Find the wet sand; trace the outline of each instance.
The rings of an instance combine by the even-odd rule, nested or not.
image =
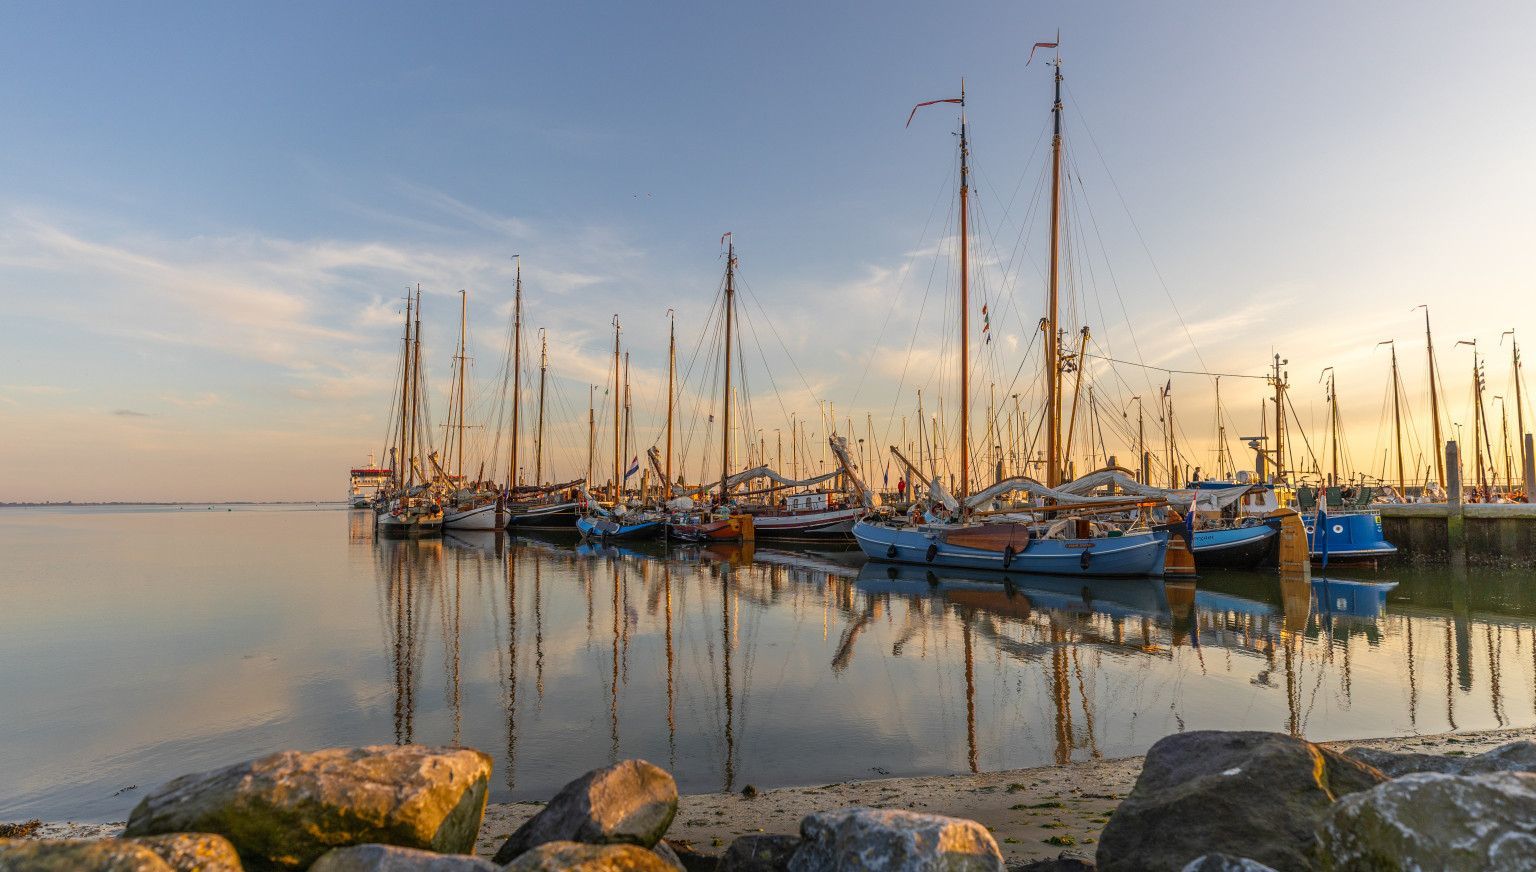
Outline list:
[[[736,792],[686,795],[667,837],[705,853],[720,853],[736,836],[754,833],[797,833],[800,819],[810,812],[857,805],[884,808],[903,808],[973,819],[990,828],[1009,864],[1055,856],[1065,849],[1092,857],[1099,833],[1121,798],[1130,791],[1142,766],[1142,756],[982,774],[882,779],[764,790],[751,797]],[[1362,746],[1401,752],[1472,755],[1520,739],[1536,739],[1536,727],[1504,730],[1322,743],[1336,750]],[[514,829],[540,809],[539,802],[489,804],[476,851],[490,857]],[[39,838],[104,838],[120,834],[123,823],[97,824],[47,822],[33,836]]]

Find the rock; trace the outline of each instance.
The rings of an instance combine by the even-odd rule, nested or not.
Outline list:
[[[658,849],[664,844],[672,851],[687,872],[716,872],[719,862],[719,856],[697,851],[690,841],[682,840],[662,839],[657,845]]]
[[[680,858],[674,850],[673,850],[664,839],[657,842],[652,850],[670,866],[679,872],[687,872]]]
[[[567,784],[534,816],[513,832],[495,855],[495,863],[505,864],[545,842],[568,841],[590,844],[633,844],[650,849],[661,839],[676,814],[678,799],[676,783],[669,773],[643,760],[626,760],[610,766],[594,770]]]
[[[521,854],[505,867],[505,872],[675,872],[671,866],[653,851],[634,844],[586,844],[568,841],[549,841]]]
[[[1040,860],[1009,867],[1009,872],[1093,872],[1096,868],[1095,864],[1087,858],[1069,851],[1062,851],[1056,858]]]
[[[171,867],[148,847],[128,841],[112,839],[104,840],[20,840],[0,839],[0,872],[171,872]]]
[[[1364,748],[1352,748],[1343,752],[1346,756],[1376,768],[1389,777],[1394,778],[1413,773],[1428,772],[1463,775],[1470,775],[1504,771],[1536,772],[1536,741],[1519,741],[1504,745],[1477,756],[1459,756],[1401,753]]]
[[[737,837],[729,846],[719,860],[718,872],[783,872],[788,869],[790,859],[801,844],[799,836],[756,834]]]
[[[1508,772],[1463,776],[1432,773],[1411,774],[1339,801],[1317,832],[1323,856],[1334,870],[1410,869],[1462,870],[1507,869],[1536,870],[1536,774]]]
[[[1203,856],[1187,864],[1181,872],[1276,872],[1273,868],[1253,860],[1221,853],[1211,853]]]
[[[423,850],[378,844],[367,844],[334,849],[321,856],[310,868],[310,872],[499,872],[500,867],[484,859],[458,854],[441,854]]]
[[[242,872],[243,866],[235,848],[229,840],[220,835],[204,833],[178,833],[167,835],[128,839],[150,849],[176,872]]]
[[[213,832],[229,838],[248,869],[304,869],[331,848],[376,842],[456,854],[472,852],[485,804],[492,759],[474,749],[430,748],[419,746],[376,746],[304,752],[287,751],[210,772],[182,776],[151,792],[131,813],[124,835],[143,836],[181,832]]]
[[[1284,870],[1317,868],[1315,828],[1338,797],[1373,787],[1386,778],[1376,769],[1305,741],[1278,733],[1198,731],[1164,737],[1150,748],[1134,788],[1114,812],[1101,835],[1095,858],[1099,870],[1181,870],[1195,859],[1214,852],[1244,857]]]
[[[801,822],[802,845],[794,852],[787,867],[792,872],[829,872],[840,869],[921,870],[944,870],[948,872],[1001,872],[1003,865],[999,848],[987,829],[975,821],[907,811],[856,807],[808,815]]]

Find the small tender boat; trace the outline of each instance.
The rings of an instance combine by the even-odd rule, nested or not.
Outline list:
[[[1360,563],[1374,565],[1378,560],[1395,555],[1398,549],[1384,538],[1380,516],[1369,511],[1339,514],[1328,513],[1324,515],[1324,528],[1319,536],[1316,513],[1302,516],[1313,561],[1322,560],[1325,544],[1328,563]]]
[[[584,537],[607,540],[651,538],[661,533],[664,521],[659,517],[647,515],[625,520],[603,515],[589,515],[577,518],[576,527]]]

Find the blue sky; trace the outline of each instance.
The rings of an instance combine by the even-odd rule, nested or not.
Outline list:
[[[813,417],[820,398],[889,432],[913,401],[908,359],[937,391],[946,351],[944,229],[954,166],[953,111],[932,108],[903,130],[912,103],[951,95],[966,76],[986,253],[1001,357],[980,366],[994,380],[1015,372],[1040,309],[1042,246],[1028,212],[1048,105],[1049,68],[1023,64],[1030,44],[1061,30],[1084,259],[1079,310],[1109,349],[1170,367],[1257,374],[1274,348],[1291,358],[1298,407],[1322,409],[1316,373],[1337,365],[1354,456],[1379,456],[1385,338],[1400,338],[1411,397],[1423,398],[1414,304],[1432,303],[1455,421],[1465,421],[1467,354],[1450,343],[1473,336],[1499,356],[1498,333],[1513,326],[1536,342],[1531,306],[1534,73],[1525,55],[1536,11],[1508,2],[1450,12],[1434,4],[669,4],[13,4],[0,11],[0,47],[9,61],[0,94],[10,136],[0,154],[0,341],[7,371],[0,381],[0,499],[333,498],[343,472],[382,442],[402,289],[419,281],[428,293],[428,342],[438,384],[446,384],[459,288],[469,288],[477,381],[494,377],[511,293],[511,254],[523,254],[529,327],[547,326],[569,420],[554,424],[558,470],[585,462],[584,384],[601,379],[610,315],[623,314],[648,445],[669,307],[678,310],[680,344],[691,349],[720,278],[719,235],[733,231],[748,286],[773,316],[775,334],[758,337],[782,391],[760,397],[759,427],[783,427],[781,409]],[[1209,379],[1175,380],[1193,456],[1213,430]],[[1223,382],[1234,428],[1253,429],[1261,391]],[[1108,397],[1146,390],[1154,376],[1096,371]],[[1505,392],[1507,362],[1490,362],[1492,393]]]

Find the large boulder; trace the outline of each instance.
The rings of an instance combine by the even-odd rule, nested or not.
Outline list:
[[[669,773],[643,760],[632,759],[591,771],[564,786],[540,811],[511,834],[495,855],[495,863],[506,864],[533,848],[548,842],[566,841],[590,844],[633,844],[650,849],[662,838],[676,814],[678,799],[676,783]]]
[[[568,841],[551,841],[542,844],[520,855],[504,868],[506,872],[674,872],[674,867],[653,851],[633,844],[587,844]]]
[[[236,850],[231,842],[222,836],[208,833],[176,833],[167,835],[136,838],[129,840],[152,850],[176,872],[242,872],[243,866]]]
[[[1317,869],[1315,828],[1334,801],[1342,796],[1372,787],[1386,779],[1374,768],[1302,740],[1278,733],[1198,731],[1165,737],[1150,749],[1134,788],[1114,812],[1101,835],[1095,858],[1099,870],[1179,870],[1203,855],[1217,853],[1249,858],[1280,870]]]
[[[1423,772],[1463,775],[1483,774],[1502,771],[1536,772],[1536,741],[1519,741],[1504,745],[1479,755],[1463,756],[1402,753],[1366,748],[1352,748],[1343,752],[1346,756],[1376,768],[1391,778]]]
[[[808,815],[801,822],[802,845],[795,851],[787,867],[792,872],[829,872],[844,869],[939,872],[1001,872],[1003,864],[999,848],[990,833],[976,821],[908,811],[857,807]]]
[[[500,867],[484,859],[458,854],[442,854],[416,849],[380,844],[367,844],[334,849],[323,855],[309,868],[309,872],[500,872]]]
[[[1408,775],[1345,798],[1335,805],[1318,832],[1322,855],[1332,870],[1412,869],[1459,870],[1536,870],[1536,773],[1500,772],[1468,776],[1426,773]]]
[[[734,839],[719,859],[718,872],[783,872],[788,869],[789,861],[801,844],[799,836],[766,834],[749,834]]]
[[[0,872],[171,872],[171,867],[158,855],[146,846],[123,840],[58,840],[2,839],[0,843]]]
[[[378,746],[305,752],[287,751],[210,772],[182,776],[151,792],[131,813],[124,834],[131,837],[180,832],[220,833],[233,843],[248,869],[304,869],[331,848],[378,842],[445,853],[469,853],[473,848],[485,806],[492,759],[476,750],[414,746]]]

